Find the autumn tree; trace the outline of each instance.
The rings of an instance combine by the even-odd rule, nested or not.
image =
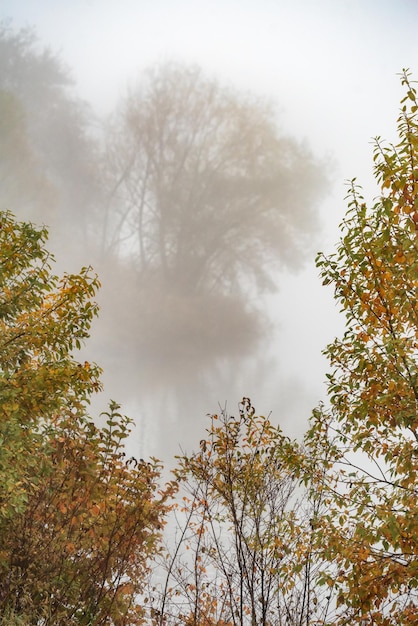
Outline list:
[[[408,72],[404,70],[401,81],[405,91],[398,124],[399,142],[388,147],[378,138],[374,144],[375,177],[380,186],[380,194],[371,206],[367,206],[355,181],[350,186],[348,212],[341,226],[342,236],[336,252],[329,256],[319,255],[318,260],[324,283],[334,285],[335,296],[346,316],[346,331],[325,349],[332,368],[329,377],[330,408],[322,407],[315,411],[308,440],[310,446],[323,458],[328,469],[328,480],[316,482],[315,491],[322,491],[330,506],[328,514],[321,518],[318,544],[332,565],[324,574],[323,581],[336,590],[339,616],[332,624],[393,625],[410,625],[418,622],[418,519],[417,496],[418,458],[417,370],[418,326],[417,294],[418,280],[418,109],[416,90]]]
[[[97,311],[93,298],[99,283],[89,269],[59,279],[51,271],[52,258],[45,249],[46,230],[13,220],[12,214],[1,212],[0,217],[0,517],[0,612],[2,624],[47,625],[117,625],[142,623],[142,610],[138,601],[151,555],[155,554],[171,488],[157,490],[160,468],[157,461],[144,462],[126,458],[123,445],[130,429],[130,422],[120,414],[116,403],[111,403],[103,426],[95,425],[87,411],[90,395],[100,387],[98,366],[75,360],[74,352],[88,336],[91,322]]]
[[[210,417],[210,425],[197,453],[180,457],[176,475],[181,485],[182,501],[177,510],[177,531],[169,553],[163,562],[166,573],[165,583],[152,593],[155,599],[153,615],[155,625],[184,623],[193,626],[240,626],[256,624],[262,626],[298,626],[324,622],[330,605],[326,592],[316,584],[320,565],[313,547],[313,520],[322,509],[321,495],[308,498],[306,490],[299,488],[298,476],[304,454],[301,447],[287,437],[265,417],[257,416],[248,398],[243,398],[237,418],[224,411]]]

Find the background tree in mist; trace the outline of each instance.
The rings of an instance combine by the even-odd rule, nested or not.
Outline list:
[[[139,273],[148,273],[161,283],[163,289],[171,289],[189,294],[198,292],[225,293],[234,292],[252,277],[260,288],[271,287],[271,263],[277,261],[293,266],[299,265],[307,247],[307,236],[316,226],[315,205],[324,177],[308,152],[295,142],[278,134],[273,111],[262,102],[248,95],[237,93],[204,76],[198,68],[165,65],[149,71],[121,105],[113,130],[109,153],[116,197],[120,204],[116,209],[109,243],[125,242],[135,254]]]
[[[53,191],[46,178],[44,172],[34,151],[29,133],[25,110],[23,104],[13,92],[0,89],[0,163],[1,201],[4,208],[8,206],[18,207],[20,214],[35,217],[39,212],[45,217],[51,217],[50,211],[53,205],[54,197]]]
[[[250,95],[238,93],[206,77],[199,69],[168,64],[147,72],[121,104],[109,129],[107,147],[109,202],[104,216],[102,236],[104,250],[117,250],[133,259],[142,301],[142,318],[152,326],[141,331],[144,336],[160,336],[160,346],[167,346],[173,339],[169,332],[181,334],[187,328],[193,344],[193,320],[202,320],[195,336],[206,337],[204,345],[197,339],[197,350],[222,351],[241,341],[241,349],[258,335],[257,318],[249,313],[251,296],[261,291],[275,289],[275,270],[283,266],[298,268],[304,259],[317,224],[315,207],[324,185],[324,174],[307,150],[278,131],[273,109]],[[235,319],[229,334],[222,332],[222,320]],[[212,328],[217,328],[221,339],[217,344]]]
[[[93,116],[87,105],[75,96],[70,72],[55,54],[41,44],[32,29],[14,30],[6,21],[0,24],[0,111],[1,115],[0,134],[0,172],[2,179],[0,199],[3,209],[10,208],[22,218],[49,223],[54,244],[67,253],[68,257],[83,253],[88,244],[93,252],[94,214],[100,200],[99,153],[93,130]]]

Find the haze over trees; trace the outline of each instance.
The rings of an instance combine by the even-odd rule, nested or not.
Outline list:
[[[125,626],[144,624],[151,626],[227,626],[320,625],[407,626],[418,621],[417,477],[418,473],[417,359],[418,339],[417,291],[418,283],[418,104],[416,87],[406,70],[401,77],[405,92],[398,124],[399,142],[393,147],[376,140],[375,175],[381,192],[369,208],[354,181],[350,187],[348,212],[341,226],[342,236],[334,254],[316,259],[325,284],[332,284],[346,318],[346,332],[325,349],[330,362],[329,403],[315,409],[303,445],[290,440],[266,418],[257,416],[248,398],[243,398],[237,417],[223,412],[212,417],[196,451],[179,458],[174,483],[161,485],[159,461],[127,458],[124,446],[131,425],[112,401],[102,423],[89,417],[88,401],[100,389],[99,368],[89,361],[78,361],[74,354],[88,336],[97,308],[93,300],[99,284],[89,268],[58,278],[51,271],[52,258],[45,249],[46,230],[17,220],[7,211],[0,211],[0,621],[5,626]],[[166,550],[161,543],[162,528],[170,511],[179,525],[177,542]],[[23,140],[16,147],[31,158],[29,127],[14,125],[10,130]],[[3,97],[2,106],[12,116],[15,109],[7,104],[14,94]],[[184,489],[180,503],[171,499],[177,489]]]
[[[91,244],[88,238],[92,224],[92,215],[100,193],[98,185],[99,176],[97,147],[94,142],[92,114],[87,105],[74,95],[70,72],[53,52],[41,46],[34,32],[30,29],[24,29],[17,32],[5,21],[0,26],[0,95],[2,144],[0,158],[2,178],[2,203],[7,209],[8,204],[23,218],[29,218],[48,223],[51,227],[54,242],[68,258],[80,254],[83,245]]]
[[[0,127],[0,173],[2,177],[1,203],[22,218],[49,226],[51,251],[55,251],[61,268],[74,268],[92,263],[101,276],[103,287],[98,296],[102,312],[91,341],[96,358],[106,366],[105,382],[139,409],[146,429],[156,411],[165,416],[163,425],[192,422],[195,400],[191,388],[202,397],[202,408],[208,397],[224,402],[237,385],[246,360],[258,353],[257,378],[265,367],[264,345],[271,328],[263,296],[279,286],[278,273],[283,268],[298,270],[312,250],[313,235],[318,233],[316,207],[326,191],[326,171],[305,147],[279,129],[274,106],[206,76],[199,68],[173,64],[159,65],[141,75],[107,121],[97,119],[90,107],[77,96],[70,71],[53,52],[44,48],[31,29],[16,31],[5,22],[0,27],[0,105],[3,123]]]
[[[163,288],[186,294],[241,292],[252,278],[259,288],[273,288],[270,265],[273,261],[293,266],[299,265],[304,255],[308,236],[316,226],[315,206],[323,179],[323,175],[309,153],[294,141],[279,134],[273,112],[265,103],[249,95],[237,93],[204,76],[200,69],[168,64],[149,71],[122,103],[113,123],[108,144],[114,203],[108,210],[104,246],[125,246],[133,252],[139,274],[150,274]]]
[[[160,351],[165,359],[179,359],[178,344],[188,335],[187,359],[194,361],[203,353],[208,357],[252,350],[261,330],[251,296],[258,292],[276,290],[277,267],[299,267],[305,258],[313,232],[317,229],[316,205],[324,187],[324,174],[307,150],[278,131],[273,109],[250,95],[238,93],[205,76],[199,68],[167,64],[148,71],[120,104],[107,133],[107,176],[109,192],[103,223],[103,249],[128,256],[135,271],[138,292],[145,305],[142,309],[141,351],[152,359]],[[161,337],[159,342],[153,341],[153,334]]]

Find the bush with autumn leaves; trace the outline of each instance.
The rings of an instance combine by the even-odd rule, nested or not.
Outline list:
[[[333,284],[336,298],[346,316],[346,329],[343,337],[330,344],[325,351],[332,368],[328,376],[329,406],[320,407],[314,413],[306,440],[308,448],[316,451],[315,468],[322,460],[327,468],[325,480],[313,480],[312,486],[316,493],[322,491],[329,508],[318,521],[320,527],[315,546],[333,565],[323,576],[323,581],[336,595],[337,617],[335,624],[406,625],[418,623],[418,275],[418,113],[417,93],[408,71],[403,71],[402,81],[405,91],[398,122],[399,142],[388,147],[377,138],[374,151],[375,177],[382,191],[369,208],[353,182],[350,191],[348,212],[342,226],[342,237],[335,253],[329,257],[319,255],[317,262],[325,284]]]
[[[102,427],[96,426],[87,413],[89,395],[100,388],[98,368],[94,364],[77,362],[71,354],[87,336],[96,307],[92,300],[99,281],[87,268],[76,275],[66,275],[60,280],[51,273],[51,259],[45,249],[46,232],[29,224],[16,222],[10,214],[2,212],[0,223],[0,574],[0,616],[3,624],[142,624],[143,610],[136,600],[142,590],[150,559],[158,549],[163,521],[173,486],[159,487],[160,466],[157,461],[141,462],[126,460],[123,445],[130,428],[130,421],[121,415],[116,404],[111,402]]]
[[[303,443],[292,441],[266,418],[257,416],[249,400],[244,398],[235,417],[223,412],[213,417],[197,451],[180,457],[173,481],[163,485],[159,461],[126,458],[124,446],[131,424],[113,401],[100,419],[92,420],[88,411],[90,395],[100,389],[98,366],[75,360],[74,353],[86,339],[97,308],[93,300],[99,282],[89,269],[58,279],[51,271],[51,258],[45,249],[46,231],[15,220],[9,212],[0,213],[0,625],[158,626],[335,625],[351,624],[392,626],[418,623],[418,302],[418,108],[415,85],[406,71],[401,75],[405,92],[399,119],[399,142],[391,147],[375,141],[375,175],[381,189],[372,206],[367,206],[354,180],[350,188],[348,213],[341,226],[341,239],[334,254],[316,259],[325,285],[330,283],[346,317],[346,332],[325,349],[332,369],[328,375],[329,402],[315,409]],[[168,545],[163,544],[163,528],[170,518]]]

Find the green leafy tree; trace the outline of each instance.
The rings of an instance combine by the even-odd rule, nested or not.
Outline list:
[[[325,351],[333,368],[329,376],[330,408],[321,407],[315,412],[308,440],[313,450],[324,459],[328,474],[327,482],[316,481],[316,491],[324,489],[331,508],[321,520],[318,544],[332,565],[323,580],[337,590],[339,617],[333,624],[391,625],[416,624],[418,619],[418,518],[417,497],[418,457],[418,360],[418,311],[417,307],[418,263],[418,109],[415,85],[405,70],[401,79],[405,90],[398,126],[399,140],[396,145],[385,146],[378,137],[375,146],[375,176],[382,190],[372,206],[368,208],[354,180],[350,188],[348,213],[342,225],[342,236],[336,252],[328,257],[321,255],[317,259],[325,284],[333,284],[336,298],[346,315],[346,331],[341,339],[336,339]]]
[[[46,231],[27,223],[16,222],[10,213],[0,213],[0,594],[0,614],[5,625],[14,622],[29,625],[119,625],[143,623],[143,612],[139,600],[151,558],[156,552],[172,485],[159,489],[160,466],[156,460],[145,462],[126,458],[122,443],[130,431],[130,421],[121,415],[115,403],[111,403],[104,427],[97,427],[87,413],[89,397],[100,388],[99,369],[94,364],[78,362],[72,354],[87,337],[97,308],[92,299],[99,284],[88,268],[75,275],[65,275],[61,280],[51,273],[51,258],[45,248]]]

